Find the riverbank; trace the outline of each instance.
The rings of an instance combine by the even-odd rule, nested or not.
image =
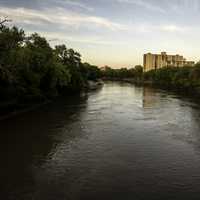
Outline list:
[[[112,81],[123,82],[133,84],[137,86],[145,86],[163,90],[175,93],[179,95],[185,96],[187,97],[194,98],[196,99],[200,97],[200,86],[196,87],[189,86],[185,87],[184,84],[181,88],[180,86],[178,87],[175,85],[168,84],[164,84],[152,81],[152,80],[137,79],[131,78],[103,78],[104,81]]]
[[[153,82],[151,81],[145,81],[142,79],[128,78],[117,78],[111,77],[113,78],[107,77],[103,77],[102,80],[105,81],[111,81],[115,82],[113,81],[119,82],[123,82],[130,83],[138,85],[153,85]]]
[[[34,110],[47,104],[50,103],[56,99],[67,95],[61,95],[48,99],[42,99],[29,102],[19,102],[16,100],[15,100],[8,102],[0,102],[0,120],[2,120],[10,118],[15,116],[21,114]],[[68,96],[72,97],[78,95],[76,94],[86,93],[90,91],[96,90],[102,87],[104,83],[101,79],[99,79],[95,81],[87,81],[87,83],[85,87],[80,91],[75,93],[72,93]]]
[[[98,89],[102,87],[104,83],[101,79],[96,80],[98,81],[91,81],[93,80],[88,81],[87,88],[85,89],[90,90],[94,90]]]
[[[2,51],[0,51],[0,116],[7,115],[9,113],[15,114],[22,110],[26,110],[33,106],[42,104],[52,100],[60,95],[69,96],[84,90],[90,89],[90,80],[96,80],[101,77],[100,74],[100,70],[97,66],[82,62],[80,53],[71,48],[61,44],[52,48],[47,39],[36,33],[32,34],[27,37],[24,31],[18,28],[5,25],[1,27],[0,34],[0,44]],[[99,85],[92,84],[91,88],[94,89]]]
[[[3,120],[13,117],[17,115],[18,115],[34,110],[51,102],[52,102],[51,100],[47,100],[41,103],[38,103],[26,105],[10,105],[10,107],[7,107],[8,110],[7,111],[5,110],[3,114],[2,112],[0,115],[0,121]],[[2,109],[2,104],[0,108]],[[5,109],[6,109],[5,107],[4,110]]]
[[[180,93],[185,95],[189,95],[197,97],[200,97],[200,64],[198,63],[193,67],[194,66],[180,67],[165,67],[160,69],[148,71],[149,72],[142,72],[142,73],[138,75],[136,74],[131,77],[131,74],[126,74],[126,76],[123,75],[123,74],[115,76],[115,70],[113,70],[113,76],[111,76],[108,72],[104,72],[105,75],[104,80],[119,81],[121,81],[135,84],[140,85],[148,85],[152,87],[155,87]]]

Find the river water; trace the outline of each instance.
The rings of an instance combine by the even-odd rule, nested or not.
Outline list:
[[[0,131],[1,135],[0,146],[0,199],[5,200],[80,200],[105,200],[113,199],[117,200],[170,199],[191,199],[200,199],[200,106],[191,100],[162,91],[146,87],[138,87],[125,83],[118,83],[108,82],[100,89],[85,95],[60,99],[34,111],[0,122]]]

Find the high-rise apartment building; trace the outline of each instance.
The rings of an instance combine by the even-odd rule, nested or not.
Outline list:
[[[160,53],[162,54],[152,54],[150,53],[144,54],[144,62],[143,67],[144,65],[144,71],[146,72],[148,71],[157,69],[165,67],[171,67],[169,66],[176,67],[193,66],[194,66],[195,62],[191,61],[187,61],[183,56],[176,54],[178,55],[167,55],[167,53],[165,52]]]

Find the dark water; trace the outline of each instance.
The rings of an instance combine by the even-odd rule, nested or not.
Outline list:
[[[76,199],[93,200],[118,199],[122,200],[159,199],[188,199],[200,199],[200,106],[191,101],[165,92],[147,88],[139,88],[129,84],[107,83],[102,89],[83,96],[60,100],[37,110],[0,122],[0,131],[1,135],[0,146],[0,199],[27,200],[71,200]]]

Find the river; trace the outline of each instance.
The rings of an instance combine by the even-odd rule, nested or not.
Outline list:
[[[0,199],[5,200],[83,200],[119,200],[168,199],[172,200],[177,199],[200,199],[200,105],[186,98],[160,90],[147,87],[137,87],[127,83],[107,82],[101,89],[80,96],[59,99],[38,109],[0,122],[0,131],[1,135],[0,146],[0,176],[1,180]]]

